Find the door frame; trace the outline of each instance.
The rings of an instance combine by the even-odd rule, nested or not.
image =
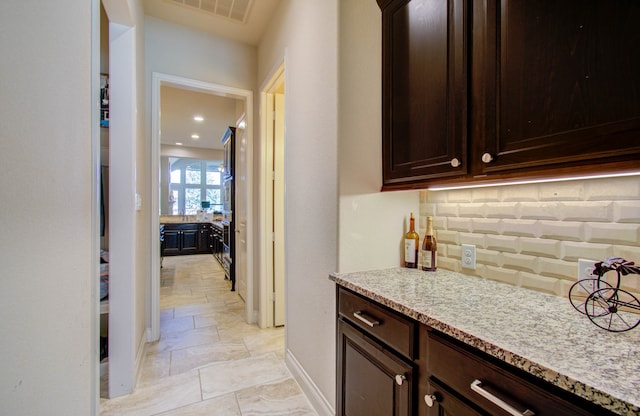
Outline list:
[[[247,153],[247,195],[253,195],[253,91],[242,89],[156,72],[152,72],[151,119],[151,166],[150,237],[150,241],[159,243],[160,201],[160,100],[161,86],[168,86],[232,98],[244,101],[246,119]],[[160,334],[160,249],[152,249],[150,258],[149,305],[149,318],[147,328],[147,342],[158,341]],[[253,302],[253,204],[248,204],[247,209],[247,301],[245,301],[245,315],[248,323],[254,323]]]
[[[260,238],[260,251],[258,307],[258,324],[260,328],[272,327],[274,322],[274,309],[273,296],[274,292],[273,275],[273,268],[269,266],[273,258],[272,215],[272,196],[269,191],[272,185],[271,152],[273,137],[271,125],[273,119],[271,115],[273,110],[272,100],[275,87],[281,83],[286,85],[285,74],[285,58],[275,66],[266,78],[266,80],[260,89],[260,129],[261,143],[259,191]],[[285,296],[285,324],[286,328],[286,294]]]

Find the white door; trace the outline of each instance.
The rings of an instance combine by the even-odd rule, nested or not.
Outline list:
[[[235,180],[235,210],[234,214],[235,236],[235,258],[234,260],[235,266],[236,290],[243,300],[247,302],[247,207],[248,203],[247,192],[248,187],[247,180],[247,150],[246,123],[244,115],[238,121],[236,128],[236,154],[234,180]]]
[[[273,188],[273,277],[274,299],[274,326],[282,326],[285,322],[285,274],[284,265],[285,261],[284,238],[284,126],[284,94],[277,92],[274,96],[274,112],[273,169],[274,173]]]

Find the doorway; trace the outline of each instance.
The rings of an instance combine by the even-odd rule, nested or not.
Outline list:
[[[152,76],[152,93],[151,170],[151,193],[150,240],[159,242],[160,236],[159,226],[160,220],[160,178],[158,173],[160,164],[160,111],[161,87],[166,86],[232,98],[238,100],[242,103],[244,115],[243,138],[247,143],[243,158],[245,165],[246,180],[244,182],[246,195],[251,195],[253,186],[252,181],[252,172],[253,158],[252,149],[253,137],[252,133],[253,119],[253,91],[246,90],[165,74],[154,72]],[[152,342],[158,340],[160,335],[160,250],[151,250],[151,276],[149,284],[150,304],[150,310],[147,341]],[[246,205],[246,215],[245,233],[246,241],[246,253],[243,257],[244,263],[241,269],[247,275],[243,277],[247,283],[246,287],[245,316],[248,323],[253,322],[253,278],[253,257],[252,208],[250,203]]]
[[[284,208],[285,194],[284,174],[285,168],[284,162],[285,136],[285,87],[284,64],[280,64],[262,91],[262,112],[263,122],[262,126],[263,148],[263,185],[261,203],[262,216],[263,254],[263,288],[260,327],[281,326],[285,325],[285,252],[284,248],[285,222]]]

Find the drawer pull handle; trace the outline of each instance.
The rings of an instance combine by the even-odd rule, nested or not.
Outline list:
[[[402,385],[406,379],[406,376],[402,374],[397,374],[395,377],[395,381],[397,385],[402,386]]]
[[[367,315],[366,315],[360,311],[353,312],[353,316],[370,327],[380,326],[380,322],[374,318],[373,319]]]
[[[503,400],[486,390],[482,386],[482,382],[476,378],[471,384],[470,387],[472,390],[488,400],[499,407],[504,410],[511,415],[516,416],[533,416],[536,414],[532,411],[526,408],[523,412],[519,411]]]

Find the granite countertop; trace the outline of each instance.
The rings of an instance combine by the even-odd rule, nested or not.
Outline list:
[[[598,328],[585,316],[573,309],[568,299],[510,285],[444,270],[432,273],[414,269],[395,268],[390,269],[348,273],[331,273],[330,278],[340,285],[363,295],[566,390],[621,415],[640,415],[640,327],[626,332],[614,333]]]

